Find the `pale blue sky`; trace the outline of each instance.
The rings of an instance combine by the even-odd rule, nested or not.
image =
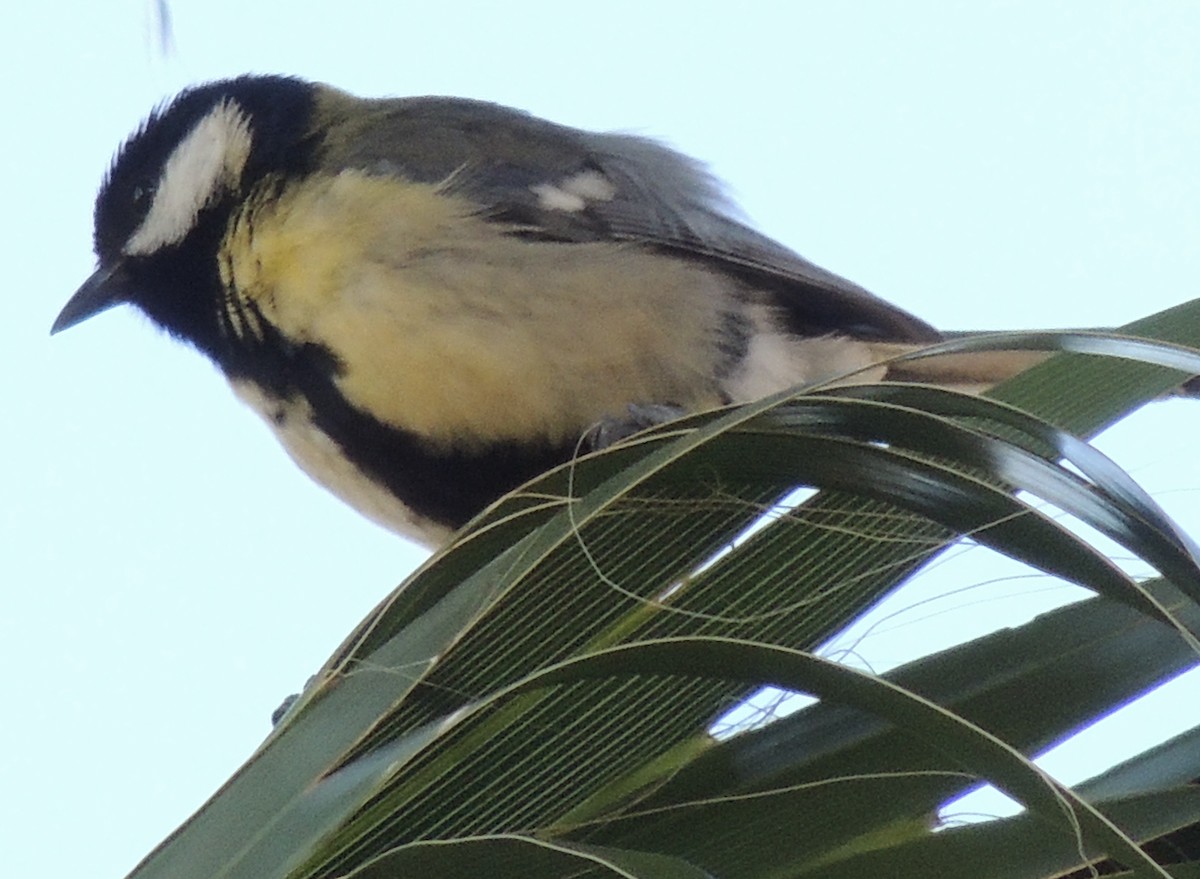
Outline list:
[[[91,269],[91,198],[114,149],[153,104],[190,82],[251,71],[297,73],[364,94],[446,93],[498,100],[574,125],[654,134],[711,163],[760,229],[946,329],[1117,324],[1200,295],[1200,5],[1192,2],[937,2],[623,3],[450,3],[173,0],[175,54],[163,59],[155,48],[150,0],[60,1],[10,10],[0,62],[6,83],[4,265],[8,275],[0,322],[1,394],[7,424],[0,546],[0,666],[7,671],[0,739],[0,831],[7,875],[119,877],[202,802],[260,742],[275,703],[300,685],[366,611],[423,558],[414,548],[371,525],[307,482],[201,358],[163,337],[131,311],[114,311],[52,340],[46,334],[59,307]],[[1103,442],[1192,532],[1200,535],[1200,468],[1195,454],[1200,402],[1153,405]],[[1038,579],[991,584],[899,615],[857,648],[878,665],[1029,613],[1062,595]],[[929,582],[935,595],[1002,575],[1011,568],[976,550]],[[1152,715],[1166,732],[1200,721],[1200,697],[1162,698]],[[1125,729],[1098,733],[1079,752],[1095,762],[1131,736]]]

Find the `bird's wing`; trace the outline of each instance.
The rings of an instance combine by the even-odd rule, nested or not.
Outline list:
[[[511,226],[515,234],[567,242],[606,241],[629,242],[685,258],[698,259],[752,289],[765,292],[786,317],[789,331],[808,336],[836,333],[872,341],[923,343],[941,339],[936,329],[851,282],[812,263],[740,221],[714,179],[697,162],[653,140],[625,134],[597,134],[561,126],[498,105],[452,98],[409,98],[381,103],[367,130],[359,129],[344,147],[333,146],[333,163],[384,173],[400,173],[414,180],[440,184],[478,204],[482,215]]]
[[[790,329],[804,336],[834,332],[861,338],[910,342],[934,342],[941,335],[932,327],[850,281],[811,262],[740,221],[713,178],[699,164],[655,142],[625,135],[588,135],[593,151],[605,173],[618,182],[612,202],[598,206],[613,235],[703,258],[723,270],[767,290],[790,318]]]

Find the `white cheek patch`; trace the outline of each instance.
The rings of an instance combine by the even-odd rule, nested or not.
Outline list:
[[[147,255],[163,247],[180,242],[192,228],[201,210],[226,190],[237,186],[251,150],[252,137],[248,118],[236,101],[226,100],[215,106],[181,141],[164,164],[150,209],[142,223],[125,244],[122,252],[132,256]]]
[[[616,187],[598,171],[585,171],[565,179],[558,184],[540,184],[532,186],[531,190],[538,196],[540,206],[545,209],[569,212],[579,212],[586,208],[588,201],[610,201],[616,194]]]

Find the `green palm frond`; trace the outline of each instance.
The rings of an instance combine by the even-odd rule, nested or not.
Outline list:
[[[556,470],[497,503],[385,600],[343,645],[265,744],[214,798],[134,872],[138,879],[206,877],[642,877],[1056,876],[1103,858],[1137,876],[1170,876],[1142,846],[1200,822],[1200,749],[1194,734],[1071,790],[1048,778],[1026,758],[1196,662],[1200,614],[1200,572],[1194,545],[1120,469],[1081,440],[1200,370],[1200,303],[1191,303],[1109,335],[1071,332],[953,343],[1066,350],[981,399],[919,386],[871,385],[803,390],[724,412],[678,421]],[[1095,593],[1097,597],[876,676],[818,657],[814,651],[963,535]],[[714,720],[766,684],[816,695],[821,701],[782,720],[726,738],[711,734]],[[1012,819],[933,832],[937,808],[982,781],[990,781],[1028,807]],[[1104,535],[1158,573],[1144,583],[1053,514],[1043,503]],[[783,502],[798,485],[817,490],[802,503]]]

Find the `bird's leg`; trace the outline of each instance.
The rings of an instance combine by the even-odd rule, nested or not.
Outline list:
[[[584,438],[584,449],[591,451],[599,451],[644,430],[686,415],[686,410],[676,406],[664,404],[627,404],[625,418],[607,416],[588,431]]]

